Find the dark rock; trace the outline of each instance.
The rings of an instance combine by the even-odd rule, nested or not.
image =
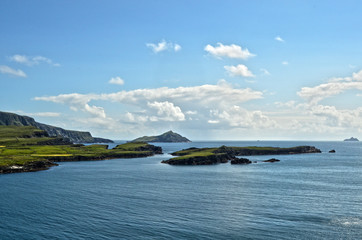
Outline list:
[[[280,160],[274,158],[267,160],[263,161],[264,162],[271,162],[271,163],[275,162],[279,162]]]
[[[43,170],[46,170],[53,166],[58,166],[58,164],[48,160],[43,160],[39,161],[35,161],[27,163],[21,166],[16,165],[10,166],[0,166],[0,174],[12,173],[31,172]]]
[[[227,163],[228,161],[233,159],[233,157],[232,157],[227,154],[214,154],[216,155],[202,156],[196,156],[181,158],[174,158],[167,160],[162,161],[161,163],[166,163],[172,165],[211,165],[221,163]]]
[[[330,150],[329,153],[333,153],[337,152],[333,149],[334,150]]]
[[[245,158],[236,158],[230,161],[232,162],[229,163],[234,164],[248,164],[252,163],[249,159]]]

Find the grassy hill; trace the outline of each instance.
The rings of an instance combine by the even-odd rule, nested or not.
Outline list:
[[[131,142],[190,142],[190,140],[185,137],[184,137],[179,134],[170,131],[167,132],[157,136],[144,136],[136,139]]]

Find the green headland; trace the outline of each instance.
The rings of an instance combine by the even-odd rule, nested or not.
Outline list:
[[[73,144],[68,139],[60,137],[50,137],[46,131],[30,126],[0,126],[0,173],[9,173],[34,171],[47,169],[51,166],[57,165],[56,162],[69,161],[101,160],[119,158],[134,158],[151,156],[155,154],[162,154],[162,148],[142,142],[121,144],[112,149],[108,149],[108,145],[102,145],[98,144],[86,146],[82,144]]]

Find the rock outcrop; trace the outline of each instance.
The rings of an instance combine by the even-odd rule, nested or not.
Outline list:
[[[269,162],[273,163],[276,162],[280,162],[280,160],[273,158],[271,159],[262,161],[265,162]]]
[[[229,162],[232,164],[248,164],[252,163],[249,159],[245,158],[235,158]]]

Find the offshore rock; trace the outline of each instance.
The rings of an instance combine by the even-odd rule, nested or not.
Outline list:
[[[262,161],[265,162],[269,162],[273,163],[274,162],[278,162],[281,160],[273,158],[268,160]]]

